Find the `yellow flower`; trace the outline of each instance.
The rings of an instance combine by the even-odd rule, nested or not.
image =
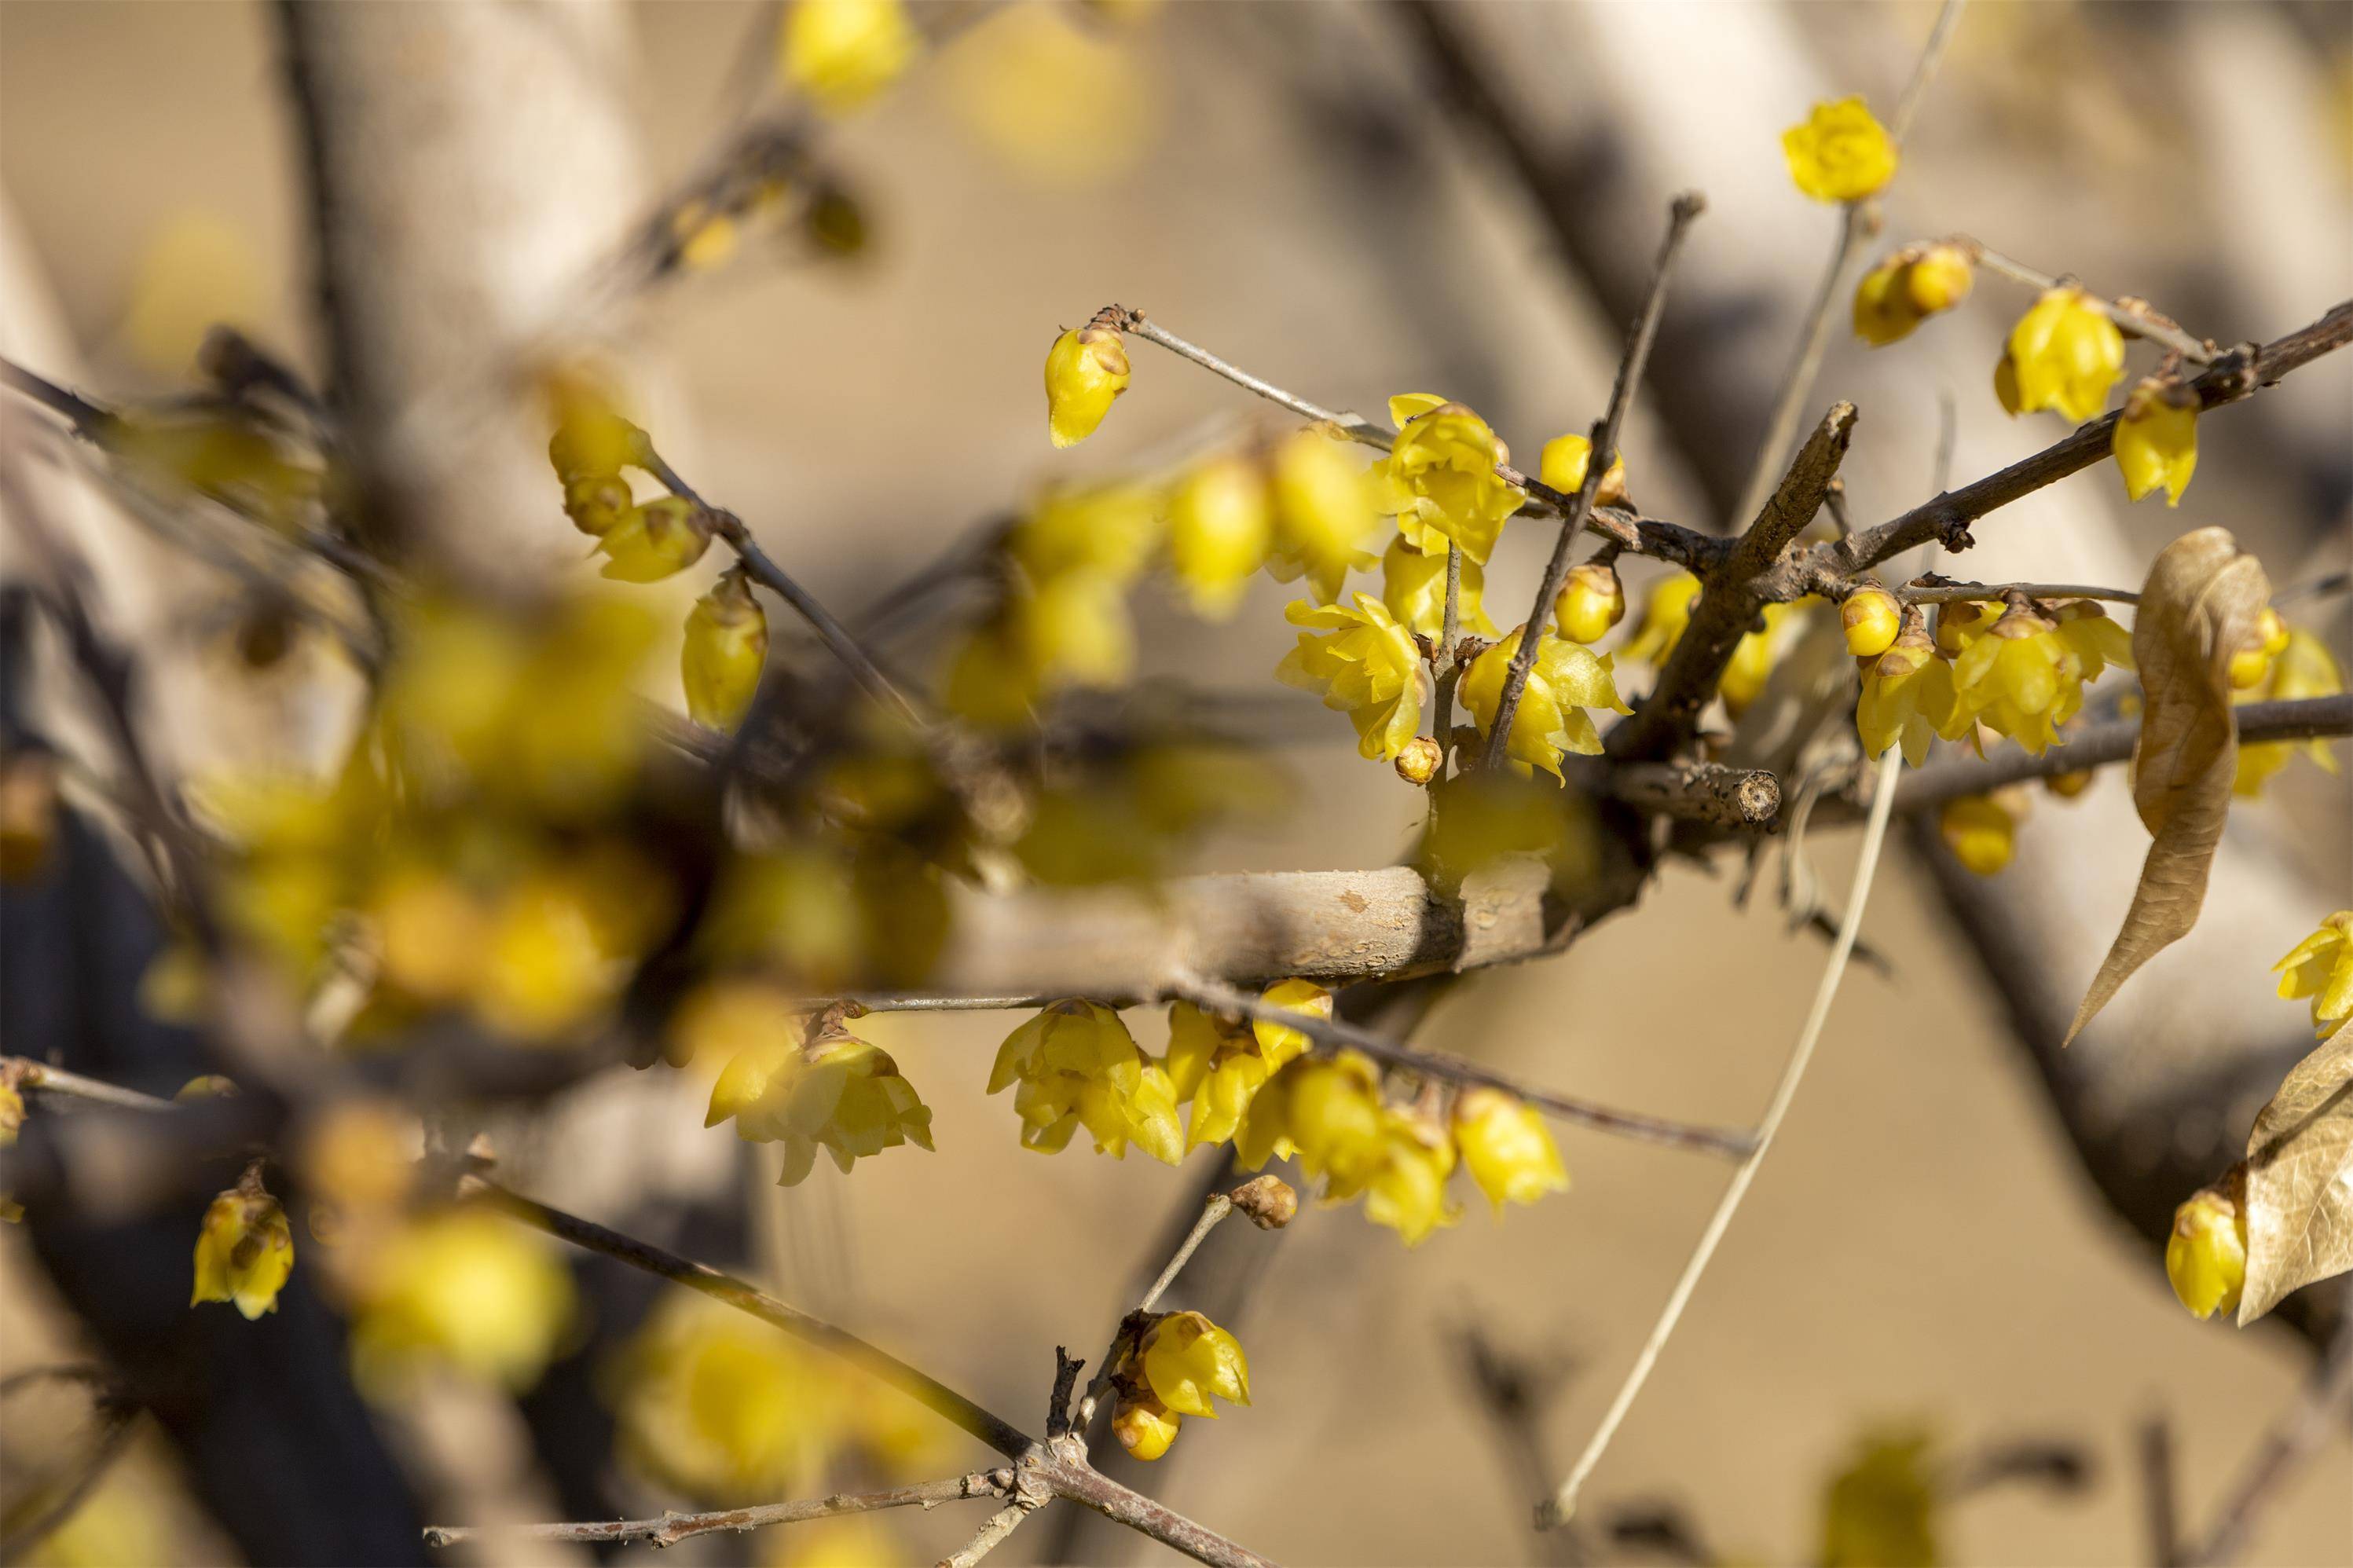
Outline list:
[[[1293,650],[1281,662],[1275,675],[1285,684],[1318,694],[1327,708],[1347,714],[1359,735],[1359,753],[1367,759],[1391,760],[1415,737],[1428,682],[1425,667],[1411,635],[1380,602],[1358,591],[1353,609],[1295,601],[1286,608],[1286,619],[1303,629]]]
[[[991,1095],[1018,1082],[1015,1103],[1024,1146],[1043,1152],[1060,1152],[1081,1125],[1092,1136],[1098,1152],[1122,1158],[1130,1141],[1166,1163],[1176,1163],[1185,1150],[1175,1087],[1166,1068],[1144,1057],[1114,1009],[1074,998],[1054,1004],[1018,1027],[1000,1045],[987,1089]]]
[[[355,1373],[364,1391],[377,1398],[395,1395],[426,1362],[444,1363],[467,1376],[520,1391],[535,1383],[573,1323],[576,1302],[571,1275],[550,1243],[509,1220],[476,1208],[457,1208],[417,1218],[387,1240],[356,1279],[352,1345]]]
[[[1572,569],[1555,604],[1555,621],[1561,636],[1574,642],[1588,645],[1597,642],[1623,618],[1626,604],[1622,585],[1612,565],[1589,561]]]
[[[2014,853],[2016,820],[2005,805],[1990,795],[1965,796],[1946,803],[1939,812],[1938,832],[1948,849],[1965,868],[1978,876],[1991,877],[2005,869]]]
[[[2236,689],[2252,689],[2268,681],[2274,660],[2289,647],[2290,634],[2285,622],[2273,606],[2266,605],[2261,610],[2250,641],[2234,653],[2228,666],[2229,683]]]
[[[578,477],[565,483],[565,513],[581,531],[597,539],[618,525],[635,503],[629,485],[616,473]]]
[[[1151,1462],[1166,1454],[1181,1425],[1181,1417],[1170,1411],[1156,1399],[1148,1397],[1141,1399],[1122,1398],[1115,1408],[1112,1428],[1124,1449],[1138,1461]]]
[[[14,1083],[0,1079],[0,1148],[9,1147],[16,1143],[26,1112],[23,1098]],[[23,1208],[5,1193],[0,1193],[0,1221],[10,1223],[21,1222]]]
[[[2222,1191],[2208,1187],[2194,1194],[2178,1207],[2166,1250],[2166,1270],[2179,1300],[2194,1316],[2203,1321],[2218,1311],[2227,1316],[2236,1311],[2242,1293],[2246,1272],[2247,1232],[2243,1205]]]
[[[1569,1182],[1565,1165],[1540,1111],[1528,1102],[1492,1089],[1473,1086],[1458,1094],[1452,1110],[1453,1138],[1472,1178],[1499,1213],[1506,1203],[1533,1204],[1546,1193],[1568,1190]]]
[[[1425,554],[1400,536],[1392,540],[1383,557],[1383,600],[1392,616],[1406,627],[1435,641],[1442,636],[1447,554]],[[1496,629],[1482,608],[1483,568],[1464,555],[1458,583],[1458,623],[1460,630],[1492,637]]]
[[[2081,662],[2081,679],[2086,685],[2095,680],[2110,665],[2128,672],[2135,668],[2130,632],[2109,616],[2099,602],[2087,599],[2060,601],[2052,611],[2059,640]]]
[[[1832,1479],[1823,1497],[1820,1545],[1814,1561],[1824,1568],[1928,1568],[1943,1560],[1936,1540],[1941,1475],[1950,1473],[1950,1465],[1933,1453],[1926,1433],[1894,1429],[1866,1434],[1853,1459]]]
[[[689,712],[695,722],[723,731],[733,731],[749,709],[765,662],[769,639],[765,613],[754,595],[746,574],[740,566],[727,571],[698,601],[687,617],[681,657],[681,675]]]
[[[1213,1397],[1245,1405],[1250,1404],[1248,1361],[1235,1337],[1196,1310],[1162,1315],[1140,1336],[1139,1369],[1155,1402],[1173,1415],[1216,1418]]]
[[[778,37],[781,73],[787,83],[808,96],[825,113],[839,114],[857,108],[890,85],[915,58],[922,41],[899,0],[795,0]]]
[[[1239,456],[1228,455],[1211,458],[1193,469],[1175,487],[1168,502],[1168,548],[1170,563],[1197,615],[1223,620],[1231,615],[1248,579],[1263,564],[1272,542],[1272,507],[1265,478],[1255,465]]]
[[[276,1310],[279,1293],[291,1273],[294,1256],[290,1227],[280,1204],[264,1189],[258,1166],[249,1170],[238,1187],[219,1193],[206,1213],[194,1256],[195,1280],[190,1305],[214,1301],[232,1302],[248,1321]]]
[[[1875,586],[1865,586],[1850,595],[1841,605],[1841,621],[1848,651],[1859,658],[1873,658],[1886,652],[1894,643],[1901,629],[1901,613],[1893,595]]]
[[[1862,97],[1853,95],[1840,100],[1815,103],[1807,121],[1784,132],[1781,142],[1792,179],[1801,193],[1817,201],[1844,203],[1868,197],[1884,186],[1896,172],[1899,159],[1896,144],[1872,114]]]
[[[2282,975],[2276,994],[2284,1000],[2311,996],[2311,1012],[2316,1037],[2327,1037],[2353,1016],[2353,910],[2338,910],[2327,917],[2318,929],[2274,966],[2274,973]]]
[[[1791,604],[1770,603],[1762,609],[1763,629],[1745,634],[1736,644],[1717,685],[1728,713],[1736,719],[1762,691],[1771,673],[1782,624],[1797,606]]]
[[[1062,331],[1053,342],[1045,364],[1044,380],[1049,402],[1050,437],[1056,448],[1069,447],[1092,435],[1101,424],[1116,398],[1129,387],[1132,368],[1120,332],[1108,327],[1090,326]]]
[[[1460,545],[1468,559],[1485,564],[1505,521],[1523,505],[1525,494],[1496,473],[1496,465],[1508,461],[1508,450],[1484,421],[1469,408],[1427,393],[1392,396],[1388,410],[1399,427],[1388,458],[1376,467],[1404,538],[1426,553],[1443,555],[1450,542]]]
[[[1703,586],[1696,576],[1687,572],[1679,572],[1653,582],[1645,597],[1642,618],[1634,636],[1624,647],[1625,655],[1656,666],[1663,664],[1687,626],[1692,607]]]
[[[1022,694],[1070,685],[1101,688],[1116,686],[1127,679],[1134,662],[1134,637],[1124,584],[1108,573],[1083,570],[1065,573],[1025,593],[1017,593],[1008,605],[1010,641],[1018,667],[1011,678],[1013,692]]]
[[[1353,443],[1334,426],[1311,426],[1288,435],[1276,447],[1271,468],[1277,544],[1268,568],[1279,582],[1304,578],[1319,604],[1335,603],[1346,574],[1371,564],[1367,545],[1379,524],[1372,477],[1350,449]]]
[[[2005,613],[2000,604],[1983,601],[1955,601],[1938,605],[1934,634],[1935,646],[1939,654],[1947,658],[1956,658],[1987,631]]]
[[[1868,661],[1863,669],[1855,721],[1867,755],[1877,757],[1900,742],[1907,765],[1917,767],[1926,759],[1932,739],[1940,732],[1956,739],[1956,705],[1951,669],[1924,634],[1914,633],[1901,637],[1875,660]]]
[[[2012,330],[1996,374],[1996,390],[2005,408],[2014,416],[2051,408],[2079,423],[2098,416],[2111,389],[2123,374],[2124,342],[2118,327],[2078,289],[2063,286],[2046,290]]]
[[[1131,481],[1080,488],[1057,488],[1043,494],[1010,534],[1008,549],[1032,582],[1042,588],[1072,573],[1094,573],[1124,587],[1135,582],[1147,566],[1163,531],[1162,497],[1154,488]]]
[[[638,584],[658,582],[693,564],[707,549],[713,531],[710,515],[681,496],[661,497],[628,510],[599,537],[598,547],[607,558],[600,573],[606,579]]]
[[[1181,1001],[1171,1005],[1169,1043],[1165,1064],[1177,1100],[1191,1106],[1186,1150],[1233,1138],[1254,1096],[1273,1073],[1309,1048],[1309,1038],[1299,1030],[1259,1021],[1246,1026]],[[1328,1018],[1332,994],[1306,981],[1281,982],[1265,992],[1262,999]]]
[[[1539,639],[1536,655],[1513,720],[1506,752],[1517,767],[1540,768],[1559,779],[1563,753],[1597,754],[1603,744],[1587,708],[1605,708],[1620,713],[1630,712],[1615,691],[1611,658],[1546,633]],[[1509,666],[1519,648],[1525,626],[1498,641],[1475,658],[1461,681],[1460,696],[1483,735],[1492,731]]]
[[[476,1014],[493,1030],[521,1038],[550,1040],[583,1023],[612,1001],[628,976],[627,956],[611,950],[607,910],[600,907],[600,891],[586,876],[543,868],[521,877],[501,895],[491,915],[471,997]]]
[[[1343,1050],[1329,1058],[1303,1058],[1276,1073],[1254,1098],[1235,1139],[1235,1157],[1244,1167],[1255,1169],[1271,1158],[1297,1155],[1310,1178],[1327,1178],[1350,1191],[1358,1191],[1382,1153],[1379,1073],[1371,1060],[1357,1051]]]
[[[1546,486],[1558,492],[1573,495],[1582,487],[1590,467],[1590,437],[1577,434],[1566,434],[1546,443],[1541,452],[1539,479]],[[1629,499],[1627,477],[1622,455],[1614,458],[1596,489],[1594,506],[1627,505]]]
[[[2195,469],[2197,458],[2196,425],[2200,408],[2199,394],[2175,378],[2153,376],[2141,380],[2128,395],[2112,437],[2113,453],[2130,500],[2137,500],[2162,486],[2169,507],[2177,505]]]
[[[1909,246],[1889,257],[1860,280],[1853,303],[1852,321],[1855,332],[1873,346],[1884,346],[1908,336],[1927,316],[1953,308],[1968,297],[1973,284],[1973,271],[1967,253],[1948,245]]]
[[[802,1046],[776,1037],[742,1050],[732,1058],[715,1080],[704,1125],[712,1127],[733,1117],[742,1140],[784,1144],[779,1185],[796,1186],[810,1174],[818,1148],[824,1148],[846,1174],[857,1159],[911,1142],[927,1151],[934,1148],[930,1128],[932,1113],[889,1055],[869,1043],[838,1032]],[[792,1027],[780,998],[776,1022],[780,1030]]]
[[[616,1451],[631,1468],[706,1506],[741,1505],[792,1492],[812,1484],[847,1436],[851,1417],[848,1389],[836,1373],[788,1336],[697,1291],[680,1289],[666,1292],[619,1356],[616,1367]]]
[[[1456,1162],[1456,1150],[1445,1129],[1417,1111],[1392,1107],[1383,1107],[1378,1157],[1356,1176],[1365,1197],[1366,1219],[1395,1230],[1408,1247],[1417,1246],[1437,1229],[1458,1223],[1460,1210],[1446,1198],[1446,1184]],[[1335,1173],[1328,1186],[1327,1202],[1356,1196],[1356,1184]]]
[[[555,426],[547,449],[555,474],[569,486],[575,481],[616,478],[625,467],[641,466],[648,456],[645,431],[616,411],[608,392],[588,380],[573,374],[552,378],[546,390],[555,416]],[[624,487],[622,505],[628,500]]]
[[[2310,633],[2296,627],[2289,632],[2264,680],[2253,689],[2233,692],[2232,702],[2272,700],[2294,700],[2339,694],[2346,689],[2343,674],[2327,646]],[[2334,774],[2337,770],[2327,740],[2316,739],[2305,742],[2264,742],[2241,744],[2234,791],[2243,796],[2259,795],[2264,782],[2285,766],[2296,752],[2303,751],[2322,769]]]
[[[1962,708],[1973,719],[2018,742],[2026,751],[2038,755],[2057,739],[2055,730],[2081,709],[2083,659],[2057,636],[2055,624],[2026,610],[2012,610],[1968,647],[1954,662],[1955,692]]]

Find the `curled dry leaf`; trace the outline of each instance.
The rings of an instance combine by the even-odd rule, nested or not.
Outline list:
[[[2310,1283],[2353,1268],[2353,1023],[2342,1026],[2292,1070],[2255,1121],[2247,1152],[2247,1273],[2237,1319],[2242,1327],[2264,1315],[2291,1291]]]
[[[2066,1040],[2072,1041],[2140,965],[2194,927],[2205,894],[2211,861],[2223,832],[2236,766],[2237,733],[2227,669],[2232,654],[2249,640],[2270,591],[2260,561],[2240,550],[2228,530],[2207,527],[2184,535],[2159,552],[2141,594],[2132,638],[2144,693],[2144,714],[2135,752],[2134,800],[2154,838],[2125,921],[2077,1011]]]

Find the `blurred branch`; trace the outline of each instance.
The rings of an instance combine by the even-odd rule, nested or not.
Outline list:
[[[2353,1411],[2353,1310],[2342,1310],[2325,1358],[2313,1369],[2294,1404],[2274,1424],[2226,1499],[2210,1532],[2182,1558],[2195,1568],[2229,1563],[2246,1547],[2261,1513],[2278,1498],[2286,1483],[2333,1432],[2343,1432],[2348,1413]],[[2339,1297],[2353,1300],[2353,1283],[2348,1283]]]
[[[1592,427],[1585,475],[1567,509],[1535,601],[1498,696],[1482,765],[1493,771],[1504,762],[1515,715],[1543,639],[1543,628],[1566,578],[1573,539],[1590,517],[1598,491],[1618,457],[1619,436],[1655,342],[1674,263],[1690,226],[1705,209],[1704,197],[1695,190],[1680,193],[1670,202],[1669,224],[1653,268],[1651,285],[1622,350],[1605,416]]]
[[[2172,1426],[2162,1410],[2151,1413],[2141,1424],[2136,1436],[2149,1546],[2148,1559],[2156,1568],[2179,1568],[2180,1558],[2180,1515]]]
[[[142,1111],[171,1111],[176,1109],[174,1102],[19,1057],[0,1058],[0,1083],[39,1093],[112,1107]]]
[[[905,1488],[698,1513],[668,1512],[656,1519],[537,1524],[509,1530],[436,1525],[424,1531],[424,1544],[430,1549],[470,1543],[500,1544],[519,1541],[558,1541],[616,1544],[641,1541],[663,1549],[696,1536],[716,1532],[738,1532],[824,1518],[913,1506],[928,1510],[945,1502],[1009,1494],[1014,1472],[1001,1468]]]

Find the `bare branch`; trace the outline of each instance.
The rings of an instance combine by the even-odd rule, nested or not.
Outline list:
[[[828,1517],[913,1506],[928,1510],[950,1501],[1009,1494],[1014,1472],[1002,1468],[901,1489],[697,1513],[667,1512],[656,1519],[548,1523],[504,1529],[435,1525],[424,1531],[424,1544],[429,1548],[521,1540],[616,1543],[641,1541],[664,1548],[693,1537],[714,1532],[737,1532]]]
[[[2315,1369],[2292,1406],[2275,1422],[2230,1493],[2210,1533],[2183,1561],[2196,1568],[2229,1563],[2246,1546],[2259,1515],[2295,1472],[2341,1426],[2353,1404],[2353,1310],[2343,1313],[2326,1356]],[[2344,1293],[2353,1306],[2353,1284]]]
[[[2084,300],[2126,331],[2156,342],[2188,361],[2201,365],[2212,363],[2217,354],[2211,343],[2189,334],[2175,322],[2155,310],[2147,301],[2129,298],[2114,300],[2083,289]],[[1989,270],[2042,290],[2072,285],[2073,280],[2047,274],[2013,259],[1967,236],[1956,236],[1948,242],[1967,252]]]
[[[1694,820],[1728,827],[1757,828],[1771,826],[1779,816],[1782,801],[1780,783],[1770,771],[1731,767],[1705,761],[1668,763],[1634,763],[1609,767],[1607,777],[1611,795],[1622,803],[1652,814]]]
[[[39,1093],[117,1108],[148,1112],[171,1111],[177,1108],[173,1101],[61,1069],[23,1057],[0,1058],[0,1082]]]

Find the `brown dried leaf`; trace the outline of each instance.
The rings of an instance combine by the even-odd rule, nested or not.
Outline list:
[[[2066,1038],[2071,1042],[2142,963],[2193,928],[2204,898],[2211,860],[2222,836],[2236,765],[2237,732],[2226,668],[2233,653],[2249,640],[2270,591],[2260,562],[2239,550],[2229,531],[2208,527],[2184,535],[2158,554],[2141,594],[2132,638],[2146,702],[2136,753],[2135,800],[2154,839],[2126,920],[2081,1005]]]
[[[2242,1327],[2265,1314],[2290,1292],[2307,1284],[2353,1268],[2353,1023],[2342,1026],[2292,1070],[2254,1123],[2247,1154],[2247,1274],[2237,1318]]]

